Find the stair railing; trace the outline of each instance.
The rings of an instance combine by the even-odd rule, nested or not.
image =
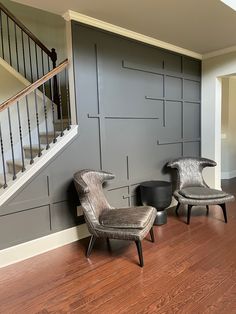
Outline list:
[[[51,51],[19,20],[0,2],[0,56],[18,72],[22,75],[29,81],[32,83],[34,82],[56,67],[57,55],[55,48],[52,48]],[[59,106],[57,83],[55,79],[52,87],[54,90],[56,104]]]
[[[50,145],[57,141],[58,136],[63,136],[65,129],[70,129],[71,120],[69,98],[68,71],[67,73],[68,60],[65,60],[54,69],[0,105],[0,156],[1,163],[0,168],[2,175],[2,179],[1,186],[6,188],[9,180],[16,180],[18,172],[24,172],[27,164],[32,164],[36,156],[40,157],[43,149],[49,149]],[[54,102],[55,96],[53,93],[53,85],[56,77],[58,84],[58,92],[59,108],[61,117],[58,121],[56,112],[58,109]],[[49,86],[50,98],[46,94],[46,86]],[[68,116],[67,121],[63,120],[63,116]],[[10,177],[7,173],[11,173]]]

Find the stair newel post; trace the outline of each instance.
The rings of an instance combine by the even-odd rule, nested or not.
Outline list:
[[[53,101],[57,106],[57,118],[60,119],[62,118],[60,114],[60,110],[59,106],[60,106],[59,102],[59,98],[58,85],[57,77],[56,74],[53,78]],[[51,51],[51,56],[50,56],[52,61],[53,69],[56,68],[57,56],[57,54],[55,48],[52,48]]]
[[[3,140],[1,126],[1,121],[0,124],[0,143],[1,149],[2,163],[3,175],[4,179],[4,183],[3,188],[6,188],[7,186],[6,171],[5,158],[4,153],[4,149]]]
[[[13,180],[17,179],[16,178],[15,160],[14,151],[13,139],[12,130],[11,119],[10,108],[9,106],[7,109],[8,114],[8,118],[9,132],[10,140],[11,152],[12,158],[13,172],[12,170],[13,174]]]
[[[68,75],[67,68],[65,68],[65,77],[66,93],[66,101],[67,107],[68,121],[68,125],[67,129],[69,130],[70,129],[71,121],[70,106],[69,88],[69,84]]]
[[[17,108],[18,124],[19,131],[20,143],[21,151],[22,167],[22,172],[26,171],[25,170],[24,152],[23,143],[22,133],[21,120],[19,105],[19,101],[17,101]]]

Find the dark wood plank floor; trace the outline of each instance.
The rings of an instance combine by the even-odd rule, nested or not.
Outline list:
[[[138,266],[138,259],[135,245],[131,243],[111,240],[111,251],[107,249],[106,243],[99,241],[95,247],[90,259],[85,259],[84,252],[88,239],[68,245],[0,270],[0,312],[5,314],[12,313],[23,314],[32,313],[103,313],[107,314],[124,313],[214,313],[227,314],[236,313],[236,203],[228,204],[228,224],[224,224],[221,209],[216,206],[210,207],[209,217],[205,216],[206,208],[194,208],[190,226],[185,225],[185,209],[180,209],[181,218],[175,217],[173,210],[169,210],[168,224],[155,228],[156,243],[151,243],[148,239],[143,241],[144,258],[145,264],[143,269]],[[223,189],[236,193],[236,180],[230,180],[223,183]]]

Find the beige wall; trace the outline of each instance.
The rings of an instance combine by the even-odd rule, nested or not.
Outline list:
[[[55,48],[58,54],[58,60],[61,61],[66,58],[66,34],[65,21],[61,16],[27,6],[22,5],[8,0],[2,0],[1,2],[24,24],[28,27],[30,31],[38,37],[48,49]]]
[[[222,178],[231,178],[236,176],[236,78],[223,78],[222,81],[222,138],[221,145],[222,143],[221,162],[221,170]]]
[[[207,60],[203,60],[202,67],[202,138],[202,155],[215,160],[218,164],[217,168],[206,170],[206,180],[211,185],[219,188],[221,185],[220,178],[221,180],[221,81],[223,76],[236,74],[236,51],[228,54],[215,57]]]

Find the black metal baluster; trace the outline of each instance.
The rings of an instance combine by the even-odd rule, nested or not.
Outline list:
[[[63,126],[63,122],[62,107],[62,102],[61,87],[61,77],[59,72],[58,77],[58,92],[59,104],[60,116],[61,128],[61,132],[60,136],[63,136],[64,135],[63,130],[64,132]]]
[[[13,173],[13,180],[17,179],[16,178],[16,174],[15,161],[14,153],[13,138],[12,131],[11,120],[10,109],[9,106],[7,110],[8,112],[8,119],[9,131],[10,141],[11,151],[12,157]]]
[[[45,96],[45,84],[42,85],[43,89],[43,101],[44,111],[45,121],[46,137],[46,149],[49,149],[50,146],[49,145],[48,130],[47,115],[46,97]]]
[[[3,173],[4,181],[3,188],[6,188],[7,186],[6,171],[5,161],[4,152],[4,148],[2,135],[1,126],[1,122],[0,124],[0,141],[1,149],[2,163]]]
[[[35,103],[36,117],[37,132],[38,138],[38,156],[40,157],[42,155],[41,150],[40,136],[39,123],[39,118],[38,107],[37,90],[38,89],[34,90]]]
[[[2,54],[2,58],[5,59],[4,56],[4,49],[3,34],[3,18],[2,11],[0,11],[0,20],[1,34],[1,42]]]
[[[54,97],[53,92],[53,82],[52,80],[54,79],[50,79],[49,84],[50,82],[50,96],[52,108],[52,112],[53,124],[53,143],[55,143],[57,141],[56,138],[55,121],[55,112],[54,105],[55,105],[53,101]]]
[[[30,70],[31,80],[31,84],[33,82],[33,78],[32,63],[31,48],[30,42],[30,38],[28,35],[28,42],[29,56]]]
[[[58,86],[57,78],[56,74],[53,78],[53,88],[52,86],[53,92],[53,101],[57,108],[57,117],[58,119],[62,118],[60,116],[59,103]],[[51,58],[53,70],[55,67],[56,69],[57,55],[55,48],[52,48],[51,50],[51,54],[50,58]]]
[[[28,95],[25,96],[26,106],[27,113],[28,129],[29,136],[30,152],[30,163],[31,165],[34,161],[33,158],[32,145],[31,130],[30,116],[29,109],[28,99]]]
[[[69,89],[69,85],[68,76],[67,68],[65,68],[65,80],[66,94],[66,98],[67,110],[68,120],[68,124],[67,128],[68,130],[70,129],[71,121],[70,105]]]
[[[43,51],[41,48],[41,53],[42,67],[42,75],[43,77],[45,73],[44,68],[44,62]]]
[[[47,56],[48,70],[49,73],[50,71],[50,60],[49,56]]]
[[[22,48],[23,61],[24,75],[26,79],[26,64],[25,55],[24,40],[24,35],[22,30],[21,29],[21,34]]]
[[[16,24],[14,24],[14,28],[15,38],[15,47],[16,51],[14,52],[16,52],[16,56],[17,70],[19,73],[19,63],[18,48],[17,37],[17,33]]]
[[[46,94],[51,100],[51,90],[50,90],[51,88],[50,81],[45,82],[47,83],[46,88]],[[48,55],[46,56],[48,71],[49,74],[50,71],[50,59]]]
[[[26,171],[25,170],[25,165],[24,154],[23,143],[22,134],[21,119],[19,105],[19,101],[17,101],[17,109],[18,121],[19,131],[20,143],[21,151],[22,167],[22,172]]]
[[[39,79],[39,72],[38,63],[38,59],[37,46],[35,42],[35,51],[36,65],[37,79]]]
[[[9,23],[9,19],[7,15],[7,30],[8,44],[9,58],[10,64],[12,67],[12,63],[11,48],[10,36]]]

